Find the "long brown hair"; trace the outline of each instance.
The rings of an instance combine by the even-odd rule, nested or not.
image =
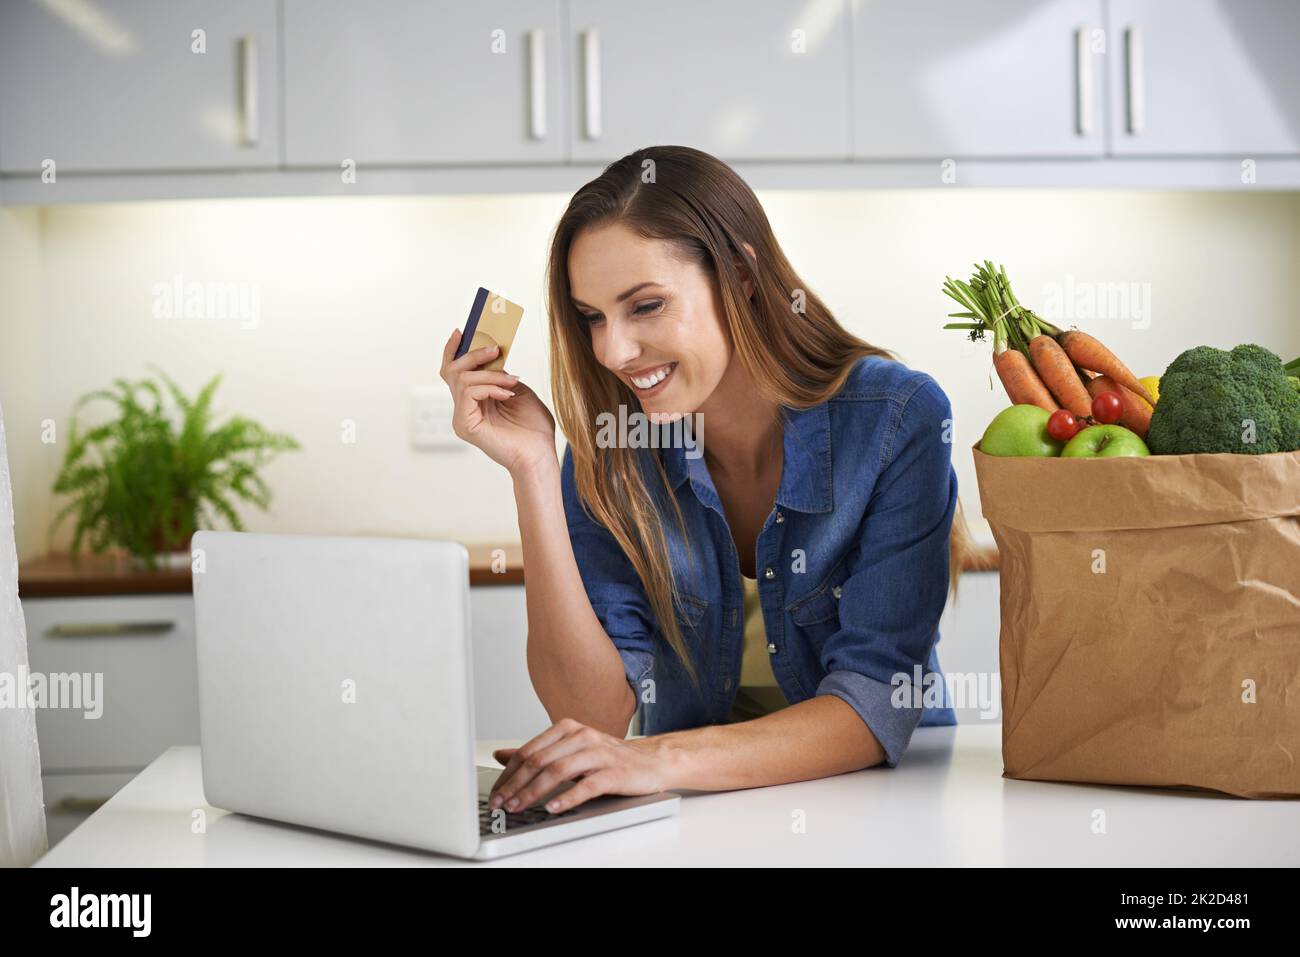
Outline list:
[[[718,284],[724,317],[737,357],[763,396],[783,407],[810,408],[837,395],[857,360],[870,355],[896,360],[890,351],[868,343],[846,330],[796,273],[779,246],[757,197],[733,169],[710,154],[689,147],[662,145],[640,149],[612,163],[573,196],[555,228],[549,255],[547,291],[549,313],[551,389],[558,420],[572,452],[576,490],[586,512],[613,535],[638,574],[665,638],[698,686],[698,678],[673,611],[683,604],[673,574],[660,511],[638,463],[636,448],[596,449],[596,423],[601,412],[617,416],[620,405],[640,411],[639,399],[620,379],[597,361],[591,346],[589,327],[572,302],[568,273],[569,252],[576,235],[591,227],[619,224],[646,238],[668,242],[679,257],[699,264]],[[950,534],[950,579],[953,595],[964,560],[973,549],[959,503]],[[685,528],[680,508],[670,490],[665,497],[685,538]],[[753,297],[746,299],[739,260],[744,262],[753,285]],[[662,490],[669,488],[662,462],[655,458]],[[742,243],[751,244],[756,258],[751,260]]]

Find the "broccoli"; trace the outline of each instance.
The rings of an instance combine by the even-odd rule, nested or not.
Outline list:
[[[1262,454],[1300,450],[1300,398],[1278,356],[1259,345],[1238,345],[1229,352],[1203,346],[1185,351],[1170,364],[1160,380],[1160,393],[1146,440],[1153,454],[1233,453]]]

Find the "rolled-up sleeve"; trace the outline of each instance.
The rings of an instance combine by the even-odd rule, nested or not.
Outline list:
[[[652,673],[654,653],[655,619],[648,597],[634,568],[611,533],[592,519],[582,507],[577,494],[571,450],[566,447],[562,463],[562,494],[568,530],[578,568],[595,615],[622,658],[628,683],[639,701],[645,679]]]
[[[882,455],[885,461],[865,513],[860,531],[860,548],[849,575],[840,586],[840,627],[823,645],[820,662],[827,673],[815,693],[836,695],[852,707],[882,745],[887,767],[897,766],[922,715],[921,697],[926,687],[914,688],[916,667],[926,676],[926,665],[935,644],[949,584],[949,535],[957,501],[957,479],[951,464],[952,430],[950,401],[936,381],[923,373],[921,382],[902,405]]]

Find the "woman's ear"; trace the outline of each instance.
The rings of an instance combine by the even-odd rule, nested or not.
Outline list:
[[[748,263],[736,258],[735,262],[737,267],[744,277],[743,286],[746,299],[752,299],[754,292],[754,286],[752,265],[756,260],[756,255],[752,245],[747,242],[741,242],[750,258]]]

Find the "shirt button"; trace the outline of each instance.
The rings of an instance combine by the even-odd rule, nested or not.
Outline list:
[[[836,586],[832,588],[832,593],[835,599],[839,599],[842,594],[842,586]]]
[[[737,622],[738,610],[733,607],[731,614],[731,625],[735,626]]]
[[[777,650],[775,643],[769,643],[767,646],[768,654],[775,654]]]
[[[776,523],[783,523],[785,519],[783,513],[778,510],[776,513],[775,519]]]
[[[770,566],[765,569],[764,575],[765,579],[769,580],[774,579],[775,575],[774,571]]]
[[[730,690],[732,685],[732,680],[729,676],[728,678],[724,679],[724,690]]]

